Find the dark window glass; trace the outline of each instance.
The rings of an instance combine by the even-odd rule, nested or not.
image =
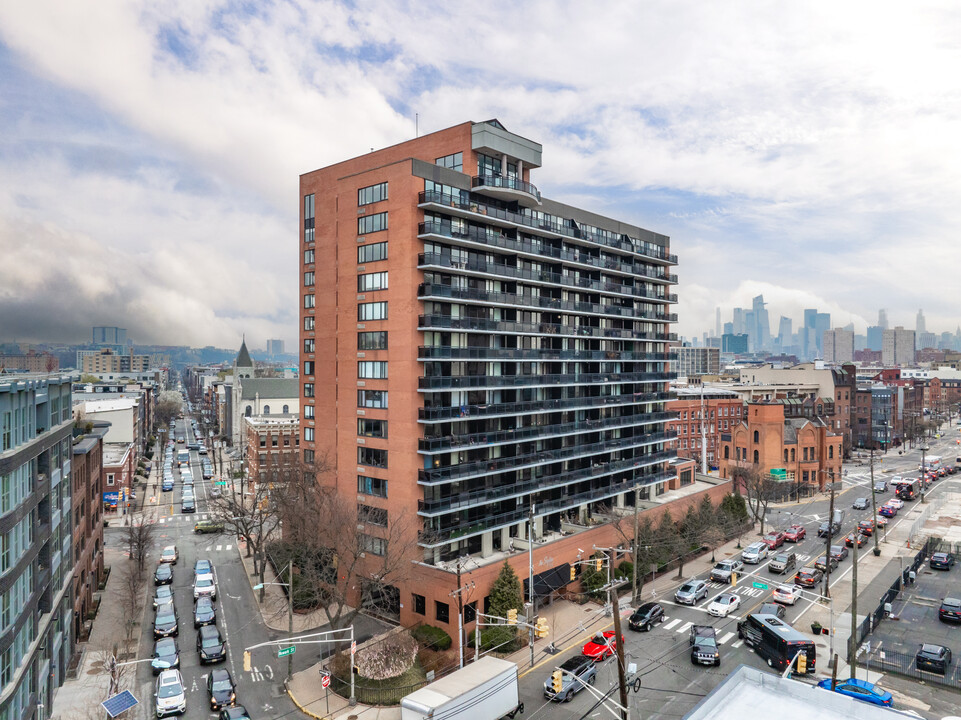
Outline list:
[[[358,435],[369,437],[387,438],[387,421],[362,418],[358,418]]]
[[[426,599],[424,596],[414,593],[412,594],[413,602],[413,611],[415,614],[424,615],[426,614]]]
[[[379,449],[363,447],[358,447],[358,464],[374,467],[387,468],[387,451]]]
[[[385,498],[387,497],[387,479],[358,475],[358,493]]]
[[[378,184],[358,189],[358,205],[361,206],[381,201],[387,199],[388,195],[388,185],[386,181]]]
[[[387,212],[381,212],[370,215],[366,215],[358,218],[358,235],[364,235],[375,232],[386,230],[388,226]]]
[[[378,350],[387,349],[387,331],[377,331],[375,332],[358,332],[358,350]]]
[[[358,264],[365,264],[371,262],[384,260],[388,258],[387,242],[381,242],[366,245],[362,245],[357,248],[358,252]]]
[[[463,171],[463,152],[458,152],[452,154],[437,158],[434,164],[444,167],[452,169],[460,172]]]
[[[375,408],[386,409],[388,406],[388,393],[384,390],[358,390],[358,406],[366,408]]]

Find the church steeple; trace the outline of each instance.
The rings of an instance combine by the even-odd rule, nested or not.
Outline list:
[[[247,348],[244,334],[241,347],[235,360],[234,367],[235,375],[239,375],[252,378],[253,374],[254,365]],[[248,370],[250,372],[243,372]]]

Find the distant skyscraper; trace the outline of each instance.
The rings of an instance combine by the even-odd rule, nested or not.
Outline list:
[[[721,311],[720,307],[716,307],[715,330],[715,337],[721,338],[722,330]]]
[[[722,336],[722,353],[743,354],[748,352],[748,338],[746,334],[726,334]]]
[[[722,335],[734,335],[734,326],[733,322],[727,322],[723,324]]]
[[[823,335],[822,341],[823,351],[823,359],[828,362],[839,363],[844,363],[853,361],[854,346],[854,335],[853,331],[845,329],[835,329],[826,331]]]
[[[92,343],[96,345],[115,345],[122,346],[127,344],[127,332],[126,328],[102,326],[94,326],[92,329]]]
[[[916,332],[919,336],[922,333],[926,332],[926,323],[924,315],[922,309],[919,309],[916,318]]]
[[[906,366],[913,365],[915,358],[915,332],[899,326],[892,329],[883,330],[882,363],[888,366]]]
[[[766,308],[766,304],[763,299],[763,294],[753,298],[752,305],[752,310],[754,325],[754,330],[755,350],[769,349],[770,345],[770,324],[768,312]]]
[[[779,321],[778,340],[780,346],[782,350],[792,344],[793,326],[792,318],[781,316]]]
[[[824,352],[823,343],[823,337],[824,333],[830,330],[831,322],[829,313],[817,313],[815,319],[815,336],[817,344],[817,354],[822,357]]]
[[[886,309],[880,309],[878,315],[878,325],[882,330],[889,329],[887,314]]]
[[[867,349],[874,351],[881,351],[883,343],[883,333],[886,328],[879,325],[875,326],[869,326],[867,329],[866,345]]]
[[[267,353],[271,356],[275,356],[284,354],[285,348],[284,340],[280,339],[267,339]]]
[[[734,334],[745,334],[745,310],[741,308],[733,308],[733,328]]]
[[[802,353],[805,359],[809,359],[813,357],[817,354],[817,339],[815,335],[815,329],[817,313],[817,309],[805,309],[803,314],[804,318],[803,326],[800,332],[800,342]]]

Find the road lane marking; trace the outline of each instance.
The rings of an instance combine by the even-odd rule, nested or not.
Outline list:
[[[675,618],[663,626],[665,630],[673,629],[675,626],[681,622],[681,618]]]
[[[688,631],[690,627],[695,623],[691,622],[685,622],[682,626],[678,628],[675,632],[679,634],[683,633]]]
[[[733,643],[731,647],[734,648],[738,648],[742,646],[743,644],[743,640],[737,640],[737,641]]]
[[[223,546],[221,545],[217,545],[215,548],[216,551],[221,551]]]
[[[225,550],[228,551],[229,551],[232,549],[232,545],[229,544],[225,546]]]
[[[730,639],[734,637],[735,633],[733,632],[728,632],[717,641],[719,645],[726,644]]]

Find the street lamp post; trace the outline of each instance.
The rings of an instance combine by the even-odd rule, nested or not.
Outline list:
[[[287,569],[288,582],[260,583],[254,586],[253,590],[262,590],[268,585],[275,585],[282,586],[287,588],[288,610],[288,634],[291,639],[293,636],[293,594],[292,571],[292,560],[289,559]],[[288,655],[287,672],[287,682],[290,683],[292,676],[292,662],[293,660],[292,653]],[[266,562],[262,558],[260,562]]]
[[[925,459],[926,457],[926,453],[930,448],[925,440],[920,448],[922,453],[921,486],[921,499],[922,503],[926,502],[925,492],[927,483],[926,476],[927,472]]]

